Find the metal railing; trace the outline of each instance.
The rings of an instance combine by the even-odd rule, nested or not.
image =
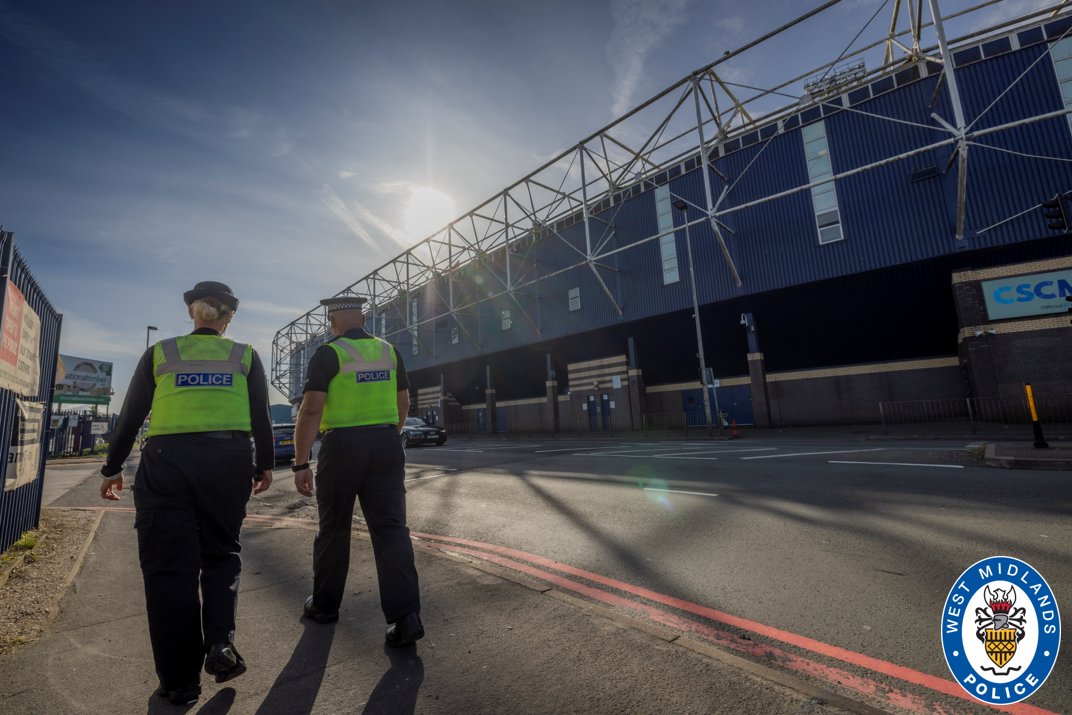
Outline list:
[[[15,304],[8,306],[8,280],[22,295],[26,309],[32,310],[40,320],[36,360],[40,372],[36,394],[19,394],[9,389],[0,389],[0,454],[6,455],[0,487],[0,551],[5,550],[26,531],[38,526],[43,490],[43,475],[46,453],[44,448],[37,449],[37,464],[18,462],[34,452],[34,445],[44,438],[50,418],[50,405],[54,387],[62,317],[50,303],[14,245],[14,234],[0,230],[0,303],[7,312],[15,309]],[[39,434],[21,424],[19,403],[43,405],[42,426]],[[13,476],[19,473],[20,465],[31,470],[32,479],[23,484]],[[15,436],[21,440],[20,444],[11,444]]]
[[[993,397],[887,402],[880,402],[878,406],[884,432],[905,427],[941,426],[944,431],[964,432],[974,434],[991,429],[1012,425],[1024,426],[1029,429],[1031,424],[1031,415],[1026,396],[1018,397]],[[1072,425],[1072,395],[1036,395],[1035,402],[1039,420],[1044,425]]]

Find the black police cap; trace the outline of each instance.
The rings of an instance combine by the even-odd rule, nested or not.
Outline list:
[[[329,313],[341,310],[355,309],[360,310],[367,301],[367,299],[359,296],[344,296],[320,300],[320,304],[326,307]]]
[[[196,284],[193,289],[186,291],[183,295],[185,303],[189,305],[197,300],[210,297],[218,300],[222,304],[230,307],[232,310],[237,309],[239,301],[234,295],[230,287],[223,283],[214,281],[203,281]]]

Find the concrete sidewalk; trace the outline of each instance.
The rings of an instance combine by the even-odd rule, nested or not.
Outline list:
[[[986,444],[985,459],[989,465],[1008,468],[1031,469],[1072,470],[1072,442],[1048,442],[1049,448],[1035,448],[1031,442],[999,442]]]
[[[763,713],[870,711],[835,697],[829,698],[802,683],[796,690],[742,669],[679,644],[656,632],[543,586],[530,588],[515,579],[417,548],[427,636],[415,646],[399,650],[386,649],[370,543],[356,531],[347,595],[338,624],[320,625],[300,618],[301,604],[311,588],[312,530],[295,523],[281,528],[268,519],[250,521],[244,531],[244,563],[236,644],[249,664],[247,674],[220,686],[204,675],[202,700],[186,709],[151,695],[158,683],[152,665],[131,510],[103,512],[80,569],[61,605],[61,613],[46,636],[0,661],[0,708],[6,713],[338,713]]]

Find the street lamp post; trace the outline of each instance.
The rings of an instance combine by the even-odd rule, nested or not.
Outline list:
[[[156,331],[159,329],[155,326],[148,325],[146,329],[146,349],[150,348],[149,347],[150,341],[150,331]]]
[[[697,289],[691,245],[691,238],[687,213],[688,203],[681,198],[673,202],[673,206],[682,212],[686,235],[686,243],[694,321],[697,341],[700,373],[700,379],[706,423],[709,435],[713,424],[710,398],[708,392],[707,373],[699,312]],[[718,420],[719,435],[722,436],[722,422],[720,414]]]

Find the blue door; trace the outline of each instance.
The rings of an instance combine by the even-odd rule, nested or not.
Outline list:
[[[485,433],[487,430],[487,421],[486,419],[485,410],[482,409],[477,411],[477,433]]]
[[[750,425],[754,424],[751,395],[749,384],[717,388],[719,409],[724,413],[725,422],[731,423],[735,420],[737,425]]]
[[[594,395],[589,395],[587,398],[586,407],[588,416],[589,430],[593,432],[597,430],[597,406]]]
[[[611,427],[611,408],[609,395],[603,394],[601,397],[601,404],[602,426],[603,431],[610,431]]]
[[[704,426],[706,422],[702,393],[700,389],[682,390],[682,410],[685,415],[686,426]]]
[[[496,424],[498,433],[506,433],[506,408],[502,407],[496,407]]]

